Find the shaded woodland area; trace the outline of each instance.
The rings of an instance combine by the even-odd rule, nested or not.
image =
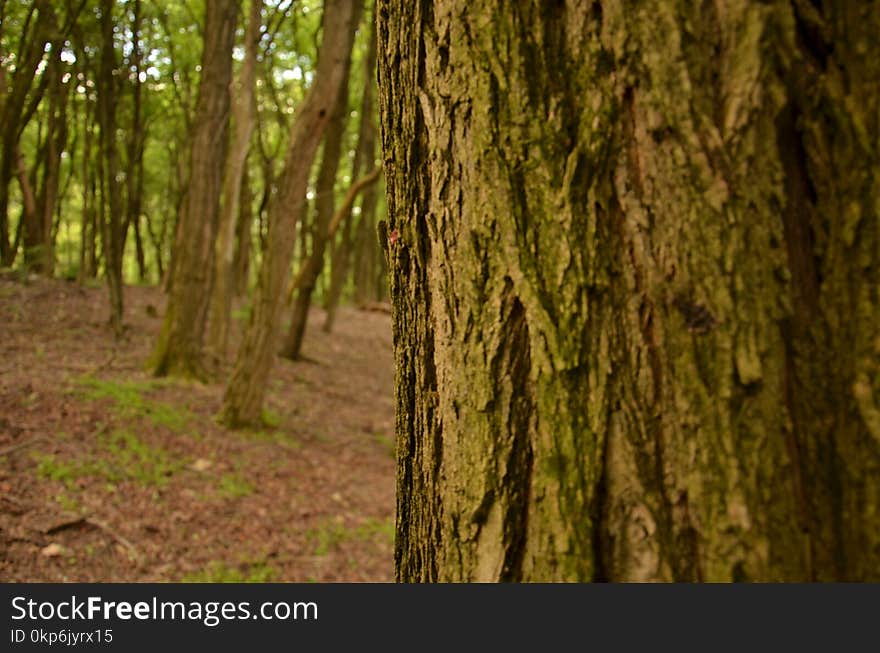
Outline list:
[[[5,580],[390,580],[392,571],[393,447],[390,332],[383,256],[376,237],[376,223],[383,210],[375,108],[375,37],[372,2],[232,1],[4,0],[0,5],[2,152],[0,160],[0,329],[3,351],[0,378],[0,575]]]
[[[2,146],[0,150],[0,499],[0,574],[14,580],[392,580],[408,582],[653,581],[880,581],[880,5],[846,0],[627,0],[249,0],[0,0]]]

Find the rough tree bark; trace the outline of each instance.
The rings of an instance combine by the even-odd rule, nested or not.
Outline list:
[[[234,369],[225,393],[221,414],[222,421],[232,426],[260,423],[263,399],[276,347],[285,279],[289,271],[296,234],[297,219],[304,206],[310,168],[343,81],[343,63],[351,47],[355,6],[361,0],[326,0],[322,19],[323,33],[314,83],[299,108],[291,129],[284,166],[279,179],[278,193],[271,198],[268,213],[268,234],[249,323],[238,352]]]
[[[148,366],[156,376],[169,375],[204,379],[208,376],[204,363],[203,341],[211,290],[212,262],[219,210],[222,178],[228,142],[230,99],[230,83],[232,79],[232,54],[239,2],[232,0],[213,0],[207,3],[201,73],[191,147],[190,180],[178,226],[170,283],[170,293],[162,328]]]
[[[214,253],[214,279],[210,304],[208,348],[221,360],[225,360],[228,347],[228,336],[234,286],[234,267],[236,248],[236,233],[241,213],[239,209],[243,177],[255,120],[256,109],[255,92],[255,73],[261,25],[262,0],[251,0],[245,40],[245,58],[235,84],[235,98],[233,104],[234,128],[233,142],[226,164],[219,224]]]
[[[705,3],[697,14],[683,2],[423,0],[379,5],[380,104],[390,222],[384,236],[391,273],[397,388],[398,498],[396,565],[400,580],[880,580],[880,113],[880,12],[874,2]]]

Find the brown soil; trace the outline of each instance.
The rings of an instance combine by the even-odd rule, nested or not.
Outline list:
[[[394,486],[391,338],[388,314],[343,308],[332,335],[322,332],[323,312],[314,309],[303,349],[306,361],[275,360],[266,406],[266,426],[260,430],[230,431],[214,422],[224,388],[222,383],[208,385],[153,379],[141,369],[158,331],[165,296],[156,288],[129,287],[126,293],[126,337],[116,342],[107,324],[108,306],[106,289],[32,278],[25,283],[14,279],[0,280],[0,581],[391,581]]]

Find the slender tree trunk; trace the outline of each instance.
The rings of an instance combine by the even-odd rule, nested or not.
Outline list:
[[[66,147],[68,138],[67,107],[69,96],[69,84],[65,83],[62,70],[63,62],[60,57],[60,51],[56,51],[47,70],[51,76],[45,149],[43,160],[43,177],[37,204],[37,226],[39,230],[37,237],[31,244],[30,250],[35,256],[33,269],[49,277],[53,274],[55,261],[54,248],[55,235],[53,226],[60,186],[62,154]]]
[[[354,218],[350,210],[342,223],[339,236],[332,243],[330,272],[328,286],[324,300],[325,315],[322,330],[326,333],[331,333],[335,323],[338,308],[343,298],[350,275],[352,250],[354,245],[353,240],[353,229]]]
[[[213,0],[207,3],[202,69],[191,153],[190,178],[184,207],[177,232],[169,298],[161,331],[148,365],[155,375],[171,375],[203,379],[207,377],[203,356],[203,340],[211,289],[212,264],[218,217],[222,177],[227,147],[232,71],[232,51],[239,3],[234,0]]]
[[[374,105],[375,101],[376,49],[375,4],[369,24],[370,33],[366,56],[363,63],[363,91],[361,100],[359,129],[352,178],[355,179],[375,165],[376,134]],[[323,330],[329,333],[332,329],[338,307],[349,271],[353,245],[352,241],[353,221],[350,213],[344,220],[343,233],[332,259],[332,271],[330,287],[325,304],[326,315]],[[374,220],[376,188],[370,187],[365,189],[361,205],[360,222],[366,224]],[[376,248],[374,233],[374,224],[361,234],[372,249]]]
[[[17,161],[16,172],[21,194],[21,218],[19,222],[19,231],[24,248],[25,267],[29,269],[36,266],[36,257],[40,244],[40,237],[41,231],[39,213],[35,190],[31,179],[28,174],[27,164],[20,147],[16,147],[16,157]],[[18,237],[13,248],[18,249]]]
[[[236,296],[241,297],[247,292],[250,273],[251,247],[252,243],[251,236],[253,224],[253,193],[251,189],[249,175],[245,169],[241,179],[241,191],[239,205],[239,212],[236,230],[236,245],[233,269],[234,286],[233,291]]]
[[[82,206],[80,228],[80,250],[78,280],[81,283],[94,276],[94,217],[94,181],[91,164],[93,159],[92,132],[90,121],[89,102],[83,101],[83,120],[82,127],[83,141],[81,169]],[[88,255],[91,250],[92,256]]]
[[[10,247],[8,211],[9,185],[16,173],[18,165],[17,148],[23,131],[34,111],[49,78],[44,76],[34,89],[34,82],[37,77],[40,65],[44,60],[45,45],[56,37],[57,18],[54,10],[46,0],[36,0],[30,7],[30,31],[22,36],[22,45],[15,59],[15,68],[9,84],[9,90],[0,106],[0,123],[3,127],[0,137],[0,265],[12,266],[18,248]]]
[[[122,269],[123,263],[124,223],[121,190],[117,181],[119,177],[118,150],[116,140],[116,123],[117,83],[114,73],[117,66],[113,32],[114,21],[112,0],[102,0],[100,21],[102,36],[102,42],[98,91],[98,107],[103,174],[102,179],[102,210],[104,217],[101,222],[102,252],[110,299],[110,322],[118,338],[123,333],[123,288]]]
[[[325,318],[321,329],[326,333],[331,333],[335,322],[337,310],[342,298],[350,268],[351,251],[353,246],[352,239],[352,216],[350,212],[343,222],[340,235],[333,243],[331,253],[330,280],[324,302]]]
[[[365,195],[361,205],[361,210],[354,240],[353,272],[354,292],[354,300],[356,304],[361,305],[381,299],[383,295],[379,290],[378,279],[385,279],[385,269],[381,257],[381,252],[375,240],[378,194],[374,191]]]
[[[292,127],[278,191],[270,201],[268,235],[249,323],[239,350],[234,370],[227,387],[221,412],[223,421],[231,425],[251,424],[260,422],[263,399],[276,347],[285,279],[289,271],[296,234],[296,220],[304,205],[311,164],[344,81],[344,62],[351,48],[356,0],[327,0],[324,5],[323,34],[314,83],[300,107]]]
[[[356,304],[362,304],[378,299],[375,288],[380,254],[375,241],[376,213],[378,194],[375,189],[369,189],[363,199],[355,237],[355,248],[353,254],[353,269],[354,299]],[[369,115],[369,120],[362,123],[365,154],[375,158],[376,138],[374,104],[371,97],[369,106],[365,104],[361,109]],[[369,55],[375,62],[376,51],[375,35]]]
[[[139,280],[143,282],[147,276],[145,256],[140,226],[140,219],[142,210],[143,172],[143,158],[145,137],[142,113],[142,85],[140,77],[142,67],[141,34],[141,0],[134,0],[133,7],[131,66],[135,75],[132,84],[132,120],[128,132],[128,168],[126,177],[127,207],[126,223],[131,226],[135,237],[135,249]]]
[[[245,43],[246,52],[244,61],[236,84],[233,108],[235,123],[232,149],[228,157],[224,181],[219,225],[214,254],[214,279],[210,307],[208,348],[221,360],[225,360],[228,347],[229,324],[234,290],[234,269],[236,230],[241,213],[239,207],[243,177],[255,120],[256,107],[254,90],[258,48],[260,37],[262,0],[251,0]]]
[[[308,315],[315,286],[324,267],[324,257],[328,242],[328,230],[334,213],[336,180],[339,167],[348,115],[349,83],[351,64],[351,47],[343,60],[343,81],[324,138],[321,163],[316,183],[315,213],[311,252],[299,285],[290,326],[281,351],[282,356],[294,360],[299,357],[308,320]],[[356,13],[350,30],[354,33],[359,22],[361,4],[358,0]],[[353,33],[349,43],[353,44],[355,38]]]
[[[709,4],[697,15],[684,2],[513,2],[438,0],[387,4],[379,11],[380,97],[390,221],[384,236],[391,273],[397,388],[398,493],[396,564],[400,580],[850,580],[880,580],[880,197],[880,46],[880,14],[875,3],[782,2]]]

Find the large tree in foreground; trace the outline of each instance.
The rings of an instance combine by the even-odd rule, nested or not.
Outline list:
[[[685,2],[437,0],[379,4],[379,85],[390,221],[384,234],[390,263],[397,378],[398,496],[396,563],[400,580],[880,580],[880,85],[880,7],[874,2],[705,2],[697,13]]]

